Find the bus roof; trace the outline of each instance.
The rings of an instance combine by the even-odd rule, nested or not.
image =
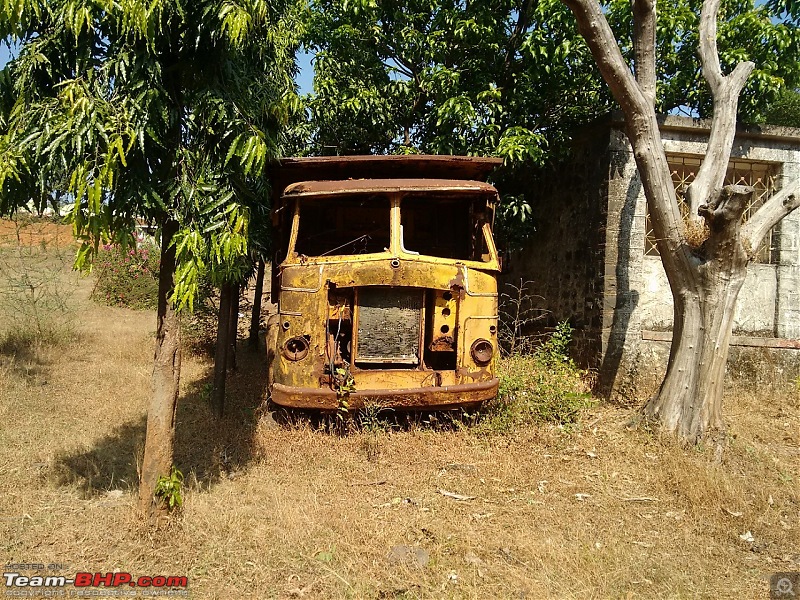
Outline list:
[[[403,155],[381,156],[362,156],[311,157],[307,158],[284,158],[271,165],[268,172],[274,196],[281,196],[286,188],[297,182],[326,181],[356,179],[438,179],[484,181],[494,169],[502,164],[502,159],[497,158],[443,155]]]
[[[496,196],[497,192],[494,187],[489,184],[478,181],[443,179],[351,179],[331,181],[304,181],[291,184],[284,190],[283,198],[292,198],[314,196],[325,196],[351,194],[414,192],[426,192],[477,196]]]

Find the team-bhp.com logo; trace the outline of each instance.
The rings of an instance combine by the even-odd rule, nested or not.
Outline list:
[[[188,582],[187,576],[142,576],[135,578],[129,572],[101,573],[78,572],[72,577],[48,575],[44,576],[30,576],[15,572],[4,572],[3,576],[6,588],[6,596],[29,596],[33,593],[48,596],[71,596],[100,595],[87,592],[101,588],[113,588],[117,591],[133,588],[141,588],[142,595],[164,596],[177,595],[185,595]],[[78,590],[69,590],[66,595],[62,588],[73,586]],[[104,593],[102,595],[140,595],[138,594]]]

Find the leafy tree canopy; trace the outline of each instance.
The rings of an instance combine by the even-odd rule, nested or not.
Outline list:
[[[557,0],[477,0],[465,3],[448,0],[312,0],[305,45],[316,54],[314,92],[308,99],[314,129],[312,151],[346,153],[414,152],[500,155],[515,163],[537,164],[558,155],[569,130],[604,113],[614,106],[568,10]],[[778,2],[756,5],[754,0],[724,0],[719,31],[719,48],[724,71],[743,60],[753,60],[757,65],[740,102],[740,120],[759,123],[782,90],[800,83],[800,36],[796,6]],[[712,107],[696,53],[700,0],[667,0],[658,4],[658,111],[665,112],[680,110],[707,117]],[[604,8],[625,54],[632,55],[630,4],[628,0],[609,0]]]
[[[766,115],[766,122],[770,124],[800,128],[800,93],[796,90],[785,90],[770,107]]]
[[[529,195],[521,173],[559,158],[567,149],[571,131],[616,107],[569,12],[561,0],[386,0],[311,0],[305,44],[315,55],[314,93],[308,96],[310,152],[343,154],[420,152],[424,153],[494,155],[506,158],[506,171],[497,175],[507,195],[499,213],[498,231],[504,245],[515,246],[531,233]],[[800,82],[800,38],[797,9],[777,1],[756,6],[755,0],[724,0],[718,39],[724,70],[745,59],[758,64],[740,101],[740,120],[762,123],[769,106],[783,90]],[[702,77],[696,48],[701,0],[665,0],[658,5],[657,111],[709,116],[712,100]],[[632,57],[630,0],[608,0],[603,7],[627,59]]]
[[[718,45],[720,62],[724,73],[729,73],[739,62],[752,61],[756,66],[749,78],[740,98],[738,110],[738,120],[747,123],[762,123],[770,107],[785,89],[796,87],[800,81],[800,21],[797,14],[787,12],[783,2],[757,2],[753,0],[722,0],[718,23]],[[681,111],[708,119],[712,111],[712,96],[703,78],[697,49],[699,41],[699,23],[702,0],[668,0],[658,4],[656,53],[657,87],[656,110],[662,113]],[[632,64],[633,55],[631,10],[629,0],[610,0],[607,17],[617,36],[623,55]]]
[[[265,216],[263,174],[267,160],[281,152],[281,126],[299,106],[292,78],[301,6],[291,0],[19,0],[0,3],[0,37],[20,50],[0,74],[0,212],[6,215],[32,198],[41,203],[56,193],[75,201],[72,218],[76,235],[83,241],[76,264],[89,265],[100,240],[128,244],[136,218],[177,224],[176,244],[178,267],[174,300],[190,305],[201,273],[208,270],[219,280],[240,277],[248,247],[248,228]]]
[[[308,100],[314,128],[313,151],[322,153],[328,145],[340,153],[413,152],[496,155],[538,163],[561,138],[559,133],[571,123],[582,122],[608,109],[609,102],[587,49],[578,39],[570,12],[558,1],[480,0],[466,3],[447,0],[376,1],[372,0],[312,0],[306,45],[315,53],[315,92]]]

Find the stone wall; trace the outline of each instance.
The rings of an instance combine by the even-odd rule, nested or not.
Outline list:
[[[646,203],[635,163],[618,114],[585,130],[575,141],[570,160],[557,172],[535,172],[522,184],[532,205],[537,230],[524,251],[511,255],[511,270],[501,278],[507,281],[531,280],[542,308],[549,311],[545,326],[567,319],[575,327],[576,356],[583,365],[598,369],[600,392],[631,400],[643,398],[663,376],[671,337],[672,298],[659,257],[645,256]],[[763,363],[790,379],[800,373],[800,253],[800,209],[782,221],[779,239],[779,260],[777,264],[752,264],[739,299],[729,369],[747,373],[746,365]],[[769,127],[757,131],[743,130],[737,134],[731,158],[772,164],[786,182],[800,177],[800,130]],[[662,136],[668,155],[705,156],[709,123],[678,117],[667,117],[662,120]]]
[[[627,140],[621,132],[621,123],[615,123],[610,138],[611,152],[619,158],[620,167],[609,185],[606,268],[603,344],[604,358],[600,381],[605,385],[602,391],[627,398],[640,397],[652,391],[652,379],[659,381],[665,367],[672,324],[672,298],[660,258],[644,255],[646,203]],[[782,221],[780,228],[778,264],[751,264],[737,304],[729,370],[745,372],[744,365],[768,356],[771,365],[782,363],[781,373],[790,379],[800,373],[800,345],[785,341],[800,338],[800,210]],[[773,164],[780,170],[782,180],[787,182],[800,177],[800,131],[787,128],[764,128],[758,131],[739,131],[730,158]],[[668,116],[662,123],[662,138],[668,155],[705,156],[709,123]],[[617,257],[613,253],[614,241],[618,248]]]
[[[602,285],[605,256],[604,250],[607,186],[610,161],[607,124],[585,130],[574,146],[568,168],[562,171],[542,170],[531,173],[522,181],[517,182],[531,205],[535,232],[524,250],[512,253],[508,261],[508,271],[500,278],[501,293],[511,291],[504,283],[530,282],[528,290],[536,296],[535,303],[543,312],[543,318],[529,328],[531,332],[546,330],[567,319],[575,329],[574,335],[576,355],[583,364],[596,366],[600,359],[599,332],[602,326]]]

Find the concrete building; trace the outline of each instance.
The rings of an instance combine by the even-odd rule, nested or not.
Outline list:
[[[585,130],[575,141],[570,160],[559,171],[533,174],[526,185],[538,231],[525,249],[512,255],[506,281],[528,280],[548,318],[547,326],[567,318],[575,328],[576,353],[582,363],[598,370],[602,392],[633,399],[647,393],[661,380],[666,365],[672,326],[672,298],[649,225],[646,203],[632,153],[619,115],[615,115]],[[747,278],[739,297],[728,369],[750,377],[797,377],[800,362],[800,209],[783,220],[760,249],[756,261],[749,266]],[[765,127],[738,131],[728,172],[728,182],[753,185],[757,192],[746,217],[786,182],[800,177],[800,130],[781,127]],[[692,180],[705,154],[710,123],[671,115],[661,121],[661,132],[679,198]]]

